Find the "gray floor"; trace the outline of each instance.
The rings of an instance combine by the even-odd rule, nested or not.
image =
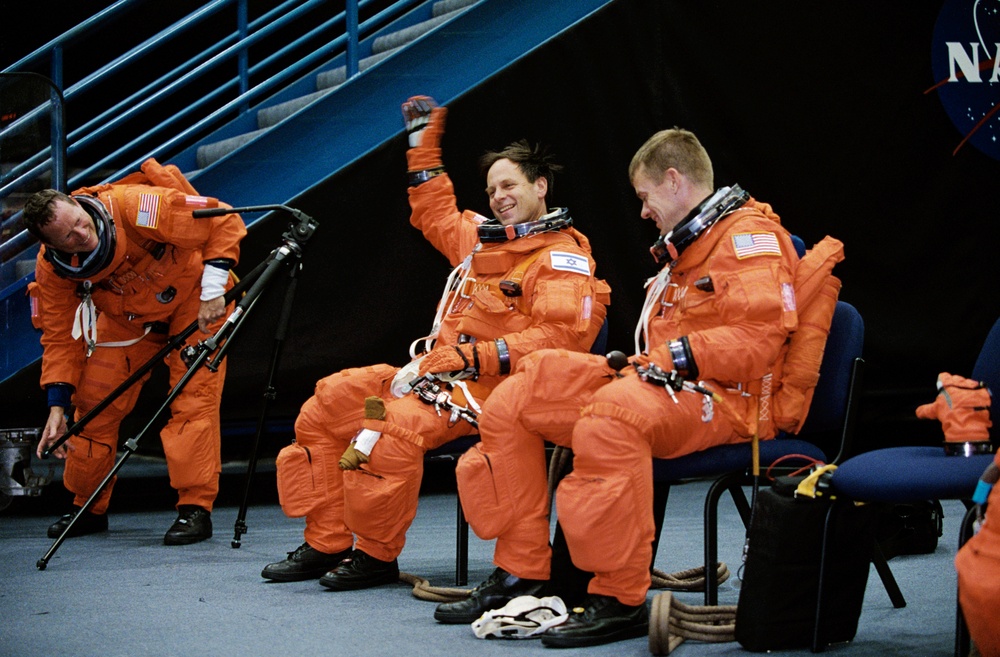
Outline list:
[[[165,491],[166,482],[151,476],[124,493],[132,502],[125,511],[111,513],[109,534],[70,539],[61,546],[42,572],[35,565],[53,543],[44,534],[53,517],[50,506],[22,497],[0,515],[0,657],[236,656],[305,657],[332,655],[367,656],[508,655],[558,654],[534,641],[482,641],[468,627],[438,625],[432,618],[434,603],[415,599],[405,584],[343,594],[327,591],[314,581],[278,584],[262,581],[259,569],[301,543],[301,521],[286,518],[274,503],[250,506],[241,548],[230,546],[239,504],[215,509],[215,535],[210,541],[183,547],[163,547],[161,537],[175,516],[169,504],[155,499],[144,511],[135,491]],[[830,647],[829,654],[921,657],[953,653],[955,596],[954,552],[962,508],[959,503],[945,503],[945,531],[935,554],[894,558],[890,563],[909,605],[894,610],[873,569],[855,641]],[[424,494],[400,562],[401,570],[428,578],[434,585],[453,585],[454,569],[455,496],[448,491]],[[700,564],[702,503],[706,485],[694,483],[672,489],[657,567],[670,573]],[[736,570],[744,534],[731,502],[723,499],[719,557]],[[474,584],[489,574],[492,545],[471,536],[470,577]],[[580,650],[588,656],[650,655],[646,638]],[[738,643],[710,644],[688,641],[674,651],[677,656],[744,654]],[[739,594],[735,578],[722,586],[720,603],[735,604]],[[692,605],[702,605],[701,593],[677,593],[678,598]],[[783,651],[787,656],[810,655],[810,651]]]

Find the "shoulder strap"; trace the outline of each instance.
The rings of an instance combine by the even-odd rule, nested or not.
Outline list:
[[[555,247],[549,247],[541,248],[522,260],[512,271],[509,277],[502,282],[510,282],[514,284],[519,288],[527,269],[545,253]]]

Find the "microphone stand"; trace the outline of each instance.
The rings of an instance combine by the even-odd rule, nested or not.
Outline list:
[[[241,536],[248,531],[246,520],[253,479],[257,465],[260,445],[270,402],[276,398],[276,391],[273,382],[283,344],[287,334],[297,281],[296,274],[297,268],[293,267],[289,273],[289,281],[275,335],[268,376],[256,428],[254,443],[245,479],[244,494],[234,527],[234,536],[231,542],[231,547],[237,549],[241,547]]]
[[[300,263],[304,245],[315,231],[318,225],[312,218],[298,210],[282,205],[267,205],[227,209],[223,208],[196,210],[191,214],[196,217],[220,216],[226,214],[281,210],[291,213],[297,219],[282,236],[283,241],[254,272],[259,272],[252,285],[217,332],[210,338],[182,350],[181,357],[188,365],[188,369],[168,394],[167,398],[142,430],[124,443],[124,451],[113,467],[41,559],[36,562],[38,570],[45,570],[49,561],[67,537],[82,514],[92,507],[97,497],[122,467],[127,459],[137,450],[139,441],[156,423],[203,364],[213,372],[217,370],[232,338],[245,320],[261,295],[282,267],[292,263]],[[209,358],[216,351],[220,352],[209,362]],[[272,371],[276,364],[276,359],[272,359]]]

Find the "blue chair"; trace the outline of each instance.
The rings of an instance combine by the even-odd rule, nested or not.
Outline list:
[[[977,454],[969,456],[948,456],[941,446],[901,446],[874,450],[850,458],[840,465],[831,478],[831,486],[838,495],[854,500],[881,503],[902,503],[934,499],[962,500],[968,508],[979,477],[994,458],[992,454]],[[971,379],[985,382],[995,394],[1000,390],[1000,318],[994,324],[985,341],[971,373]],[[956,654],[968,654],[968,647],[961,644],[967,640],[960,612],[957,616]],[[899,590],[887,565],[879,574],[891,597],[894,589]],[[995,403],[991,407],[991,420],[993,424],[993,444],[997,445],[997,424],[1000,420],[1000,412]],[[967,513],[959,539],[959,546],[970,536],[970,517]],[[906,605],[900,592],[898,601],[903,601],[897,607]]]
[[[798,436],[780,435],[774,439],[760,442],[759,458],[760,468],[765,469],[784,457],[799,455],[826,463],[836,463],[850,450],[864,362],[861,356],[864,342],[864,321],[856,309],[845,301],[838,301],[822,361],[819,380],[807,419]],[[745,526],[749,526],[751,507],[742,486],[754,484],[752,472],[752,450],[750,444],[720,446],[673,459],[653,459],[655,493],[653,514],[662,519],[671,485],[694,479],[714,478],[707,494],[704,510],[705,605],[716,605],[718,600],[718,582],[715,576],[718,560],[718,503],[724,492],[729,491]],[[657,522],[657,534],[654,550],[655,557],[661,522]]]

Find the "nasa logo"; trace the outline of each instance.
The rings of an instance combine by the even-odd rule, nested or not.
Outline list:
[[[962,136],[952,154],[956,154],[967,144],[1000,161],[1000,56],[1000,0],[945,0],[935,25],[932,48],[932,65],[935,84],[924,93],[936,92],[947,114]]]

